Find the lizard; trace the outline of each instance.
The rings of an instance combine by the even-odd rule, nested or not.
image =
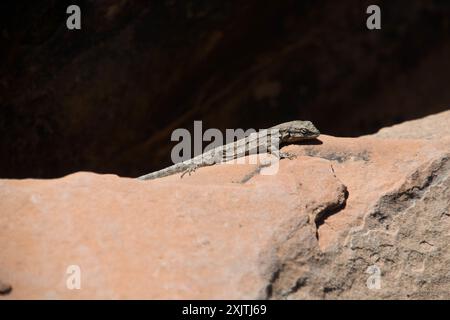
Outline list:
[[[319,130],[309,121],[303,121],[297,120],[279,124],[268,129],[253,133],[244,138],[238,140],[212,149],[188,160],[180,162],[166,168],[138,177],[139,180],[149,180],[163,177],[179,173],[182,173],[181,178],[187,173],[191,174],[198,168],[213,165],[217,163],[221,163],[251,154],[254,154],[261,150],[263,150],[276,156],[280,159],[287,158],[291,159],[296,156],[278,151],[282,145],[297,143],[302,141],[316,139],[320,134]]]

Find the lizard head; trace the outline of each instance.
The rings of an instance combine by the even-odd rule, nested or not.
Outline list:
[[[282,139],[289,143],[297,142],[299,141],[317,138],[320,134],[319,130],[309,121],[303,121],[298,120],[294,121],[283,123],[273,128],[279,129]]]

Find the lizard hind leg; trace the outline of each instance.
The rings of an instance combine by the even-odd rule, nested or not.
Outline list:
[[[288,158],[286,159],[292,160],[296,158],[298,156],[295,154],[287,152],[283,152],[278,149],[274,148],[275,149],[269,149],[269,153],[275,155],[279,160]]]
[[[197,164],[191,164],[182,172],[184,173],[182,173],[180,178],[183,178],[184,175],[189,174],[190,177],[191,173],[195,172],[198,167],[199,169],[199,165]]]

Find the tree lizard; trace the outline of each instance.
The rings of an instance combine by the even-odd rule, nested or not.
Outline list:
[[[138,177],[139,180],[147,180],[159,178],[171,175],[178,173],[182,173],[181,178],[187,173],[191,174],[198,168],[212,165],[217,163],[221,163],[251,154],[255,154],[262,151],[273,154],[280,159],[285,158],[293,158],[293,155],[278,151],[282,145],[296,143],[317,138],[320,134],[319,130],[309,121],[298,121],[286,122],[268,129],[253,133],[242,139],[214,148],[188,160],[177,163],[167,168]]]

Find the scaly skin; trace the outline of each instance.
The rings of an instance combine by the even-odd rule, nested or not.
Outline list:
[[[159,178],[182,172],[181,177],[196,170],[198,168],[224,162],[251,154],[255,154],[261,151],[268,152],[274,154],[280,158],[291,158],[293,156],[279,152],[279,146],[282,145],[296,143],[306,140],[311,140],[317,138],[320,134],[316,127],[309,121],[291,121],[251,134],[247,137],[239,140],[213,149],[193,158],[173,165],[164,169],[157,171],[138,177],[139,180],[147,180]]]

